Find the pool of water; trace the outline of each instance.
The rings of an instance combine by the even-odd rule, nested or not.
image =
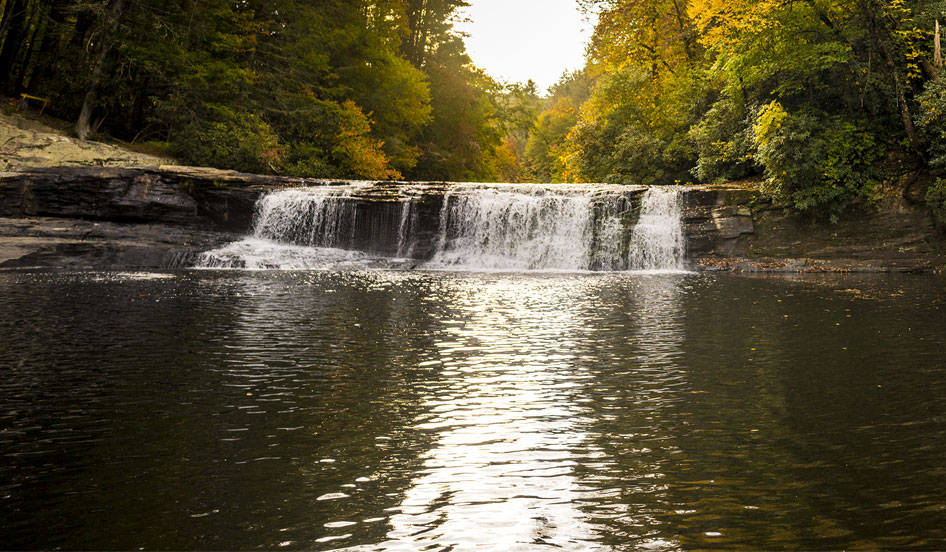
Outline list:
[[[765,277],[683,274],[486,274],[385,272],[238,272],[190,271],[158,274],[0,272],[0,548],[135,549],[492,550],[850,549],[855,548],[942,549],[946,546],[946,281],[942,276],[825,276]]]

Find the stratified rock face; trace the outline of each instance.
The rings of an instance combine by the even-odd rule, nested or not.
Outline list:
[[[694,258],[709,256],[742,256],[748,251],[748,241],[755,232],[755,226],[753,213],[749,206],[758,200],[758,193],[747,190],[714,189],[696,188],[685,192],[685,223],[689,257]]]
[[[688,191],[685,211],[689,256],[706,268],[745,271],[904,271],[940,267],[946,262],[946,240],[925,205],[914,200],[901,187],[894,187],[873,204],[852,207],[834,224],[795,213],[764,199],[758,191],[743,189],[696,189]]]
[[[57,171],[46,169],[19,178],[0,177],[2,189],[0,212],[6,215],[54,216],[63,217],[83,217],[107,220],[156,221],[178,223],[191,223],[198,217],[198,207],[193,198],[181,192],[180,187],[156,175],[123,169],[92,170],[86,169],[68,169]]]
[[[8,268],[27,267],[40,267],[111,270],[180,268],[191,266],[202,252],[228,243],[236,238],[234,234],[175,224],[113,222],[74,218],[31,217],[21,218],[0,218],[0,267]]]
[[[44,216],[177,224],[207,224],[234,230],[245,229],[251,223],[254,203],[267,186],[293,184],[289,179],[270,178],[209,169],[167,167],[151,169],[120,168],[60,167],[35,169],[13,173],[0,173],[0,216]]]
[[[0,174],[0,217],[13,217],[0,222],[0,266],[67,266],[93,268],[140,267],[155,268],[184,266],[199,253],[250,232],[259,197],[277,188],[318,185],[337,186],[351,183],[243,174],[212,169],[167,166],[151,168],[58,167]],[[799,271],[830,267],[838,269],[906,270],[944,265],[946,249],[941,229],[937,229],[927,209],[906,194],[889,194],[877,204],[850,211],[838,224],[817,223],[767,202],[754,189],[693,187],[683,191],[683,222],[688,260],[709,269]],[[438,240],[440,218],[445,197],[453,185],[442,183],[378,183],[365,186],[364,191],[347,197],[353,231],[346,247],[392,256],[426,259],[432,256]],[[408,252],[399,241],[399,230],[407,219],[414,233]],[[641,202],[632,202],[627,221],[633,224]],[[410,218],[405,219],[401,207],[412,193]]]
[[[251,223],[256,200],[268,187],[257,183],[266,178],[214,170],[169,167],[157,169],[61,167],[36,169],[13,173],[0,173],[0,218],[0,232],[0,266],[60,267],[107,269],[138,268],[171,268],[189,265],[199,253],[237,238]]]

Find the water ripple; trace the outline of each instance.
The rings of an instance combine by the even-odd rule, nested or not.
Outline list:
[[[10,548],[268,548],[341,550],[536,550],[553,546],[569,550],[941,548],[946,544],[946,445],[941,438],[946,421],[942,280],[931,278],[738,278],[685,275],[485,275],[378,272],[255,274],[200,271],[160,276],[2,272],[0,279],[0,541]]]

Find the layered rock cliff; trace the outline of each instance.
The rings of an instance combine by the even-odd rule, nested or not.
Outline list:
[[[339,182],[252,175],[202,168],[164,166],[147,168],[56,167],[0,173],[0,267],[32,266],[86,268],[172,268],[186,266],[201,252],[243,235],[250,230],[257,198],[273,188],[319,184],[332,185]],[[684,219],[689,260],[699,269],[747,271],[904,271],[936,269],[946,264],[946,241],[925,207],[906,196],[886,195],[877,204],[856,209],[836,224],[811,221],[762,199],[759,192],[746,185],[730,187],[693,187],[684,192]],[[412,185],[401,183],[379,183],[368,193],[350,199],[360,214],[357,229],[366,248],[385,252],[396,238],[389,230],[399,196]],[[427,184],[419,213],[432,241],[446,184]],[[431,249],[420,244],[413,253],[422,259]]]

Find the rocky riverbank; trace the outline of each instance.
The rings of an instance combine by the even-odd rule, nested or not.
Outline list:
[[[129,270],[181,268],[192,265],[201,252],[224,245],[238,237],[233,234],[184,225],[103,221],[69,218],[39,217],[7,218],[0,218],[0,268],[57,268],[74,269]]]
[[[216,170],[184,167],[119,168],[55,167],[0,173],[0,267],[57,267],[103,269],[174,268],[188,265],[201,252],[238,238],[250,225],[255,201],[264,190],[289,183],[276,179]]]
[[[742,186],[695,190],[689,194],[686,215],[689,253],[698,269],[708,271],[763,272],[908,272],[941,271],[946,268],[946,232],[935,221],[922,199],[925,192],[923,186],[897,185],[881,190],[875,203],[853,207],[836,223],[817,221],[790,211],[767,200],[749,183]]]
[[[0,268],[53,267],[121,270],[175,268],[189,266],[200,253],[236,239],[250,230],[256,200],[266,191],[281,187],[333,182],[245,174],[192,167],[158,166],[154,167],[43,167],[0,173]],[[852,210],[839,224],[818,223],[793,214],[764,200],[751,183],[725,187],[693,187],[684,193],[684,220],[690,260],[697,269],[711,271],[764,272],[907,272],[941,270],[946,264],[946,240],[923,204],[904,194],[886,193],[876,204]],[[353,199],[358,205],[364,233],[373,237],[385,232],[391,218],[391,204],[396,204],[400,183],[387,183],[373,188],[373,192]],[[443,188],[427,186],[433,193],[422,203],[426,219],[436,219]]]

